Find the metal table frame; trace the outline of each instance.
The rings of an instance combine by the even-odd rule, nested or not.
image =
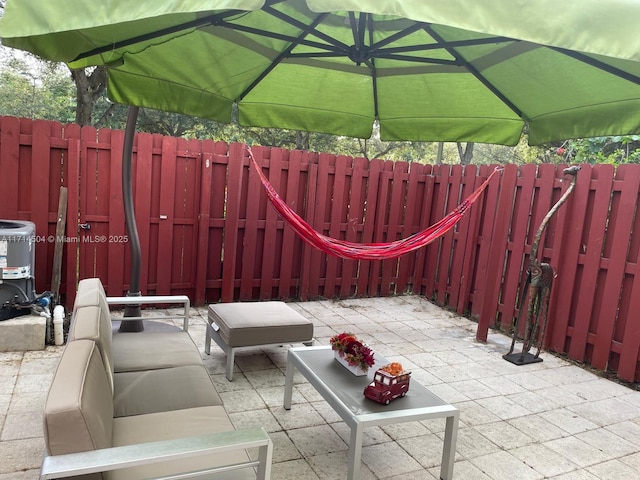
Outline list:
[[[386,406],[366,399],[363,394],[364,387],[371,381],[376,367],[371,368],[367,376],[359,377],[354,376],[334,360],[330,346],[290,348],[288,352],[283,405],[285,409],[290,410],[293,388],[294,371],[297,369],[329,404],[351,429],[349,451],[348,480],[358,480],[360,473],[363,431],[365,427],[375,426],[445,417],[446,423],[440,476],[442,480],[452,480],[459,415],[459,411],[436,396],[416,381],[412,380],[407,396],[397,400]],[[380,366],[390,362],[376,353],[376,365]]]

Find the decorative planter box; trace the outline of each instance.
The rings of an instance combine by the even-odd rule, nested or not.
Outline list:
[[[344,357],[339,354],[339,352],[334,350],[334,358],[349,371],[356,376],[363,376],[367,374],[367,372],[358,366],[351,366]]]

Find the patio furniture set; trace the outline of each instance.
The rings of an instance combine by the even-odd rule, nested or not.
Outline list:
[[[264,428],[235,429],[209,376],[197,347],[188,334],[189,300],[186,296],[107,297],[99,279],[87,279],[80,282],[76,296],[67,345],[55,373],[44,408],[46,454],[41,469],[41,478],[62,478],[82,474],[91,479],[195,478],[270,479],[273,444]],[[288,352],[283,407],[290,410],[295,369],[301,373],[351,429],[347,479],[359,478],[364,427],[438,418],[446,418],[444,442],[440,477],[446,480],[452,479],[459,412],[415,381],[404,398],[389,405],[374,402],[364,397],[363,390],[371,380],[373,372],[361,377],[354,376],[335,361],[330,346],[313,346],[313,324],[282,302],[239,303],[210,305],[204,352],[210,354],[210,344],[213,339],[227,355],[226,376],[230,382],[233,377],[234,354],[238,349],[273,344],[305,343],[304,347],[291,347]],[[135,303],[157,305],[177,303],[184,305],[183,328],[167,328],[136,333],[115,332],[109,305]],[[375,353],[377,365],[388,361]],[[256,447],[258,451],[257,460],[251,453]]]

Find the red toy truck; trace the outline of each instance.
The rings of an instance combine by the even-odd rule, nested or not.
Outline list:
[[[374,375],[374,380],[364,389],[364,396],[379,403],[387,405],[393,400],[399,397],[404,397],[409,389],[410,378],[411,372],[399,369],[400,373],[394,374],[398,369],[388,368],[391,366],[386,366],[377,370]],[[389,370],[394,372],[392,374]]]

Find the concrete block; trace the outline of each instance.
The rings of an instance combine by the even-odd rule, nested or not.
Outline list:
[[[27,315],[7,320],[0,321],[0,352],[43,350],[45,347],[46,325],[46,318],[34,315]]]

